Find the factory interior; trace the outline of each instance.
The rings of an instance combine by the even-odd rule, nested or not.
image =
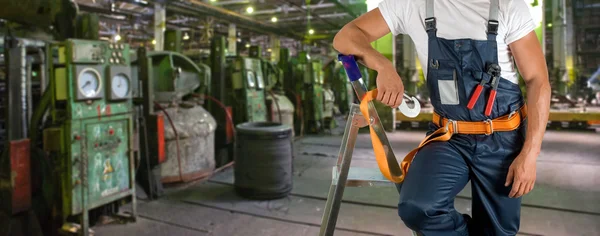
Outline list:
[[[404,84],[408,109],[421,109],[413,116],[374,100],[371,105],[378,119],[366,119],[359,110],[360,99],[332,42],[344,25],[378,6],[378,0],[5,0],[0,5],[0,236],[53,235],[143,236],[148,235],[278,236],[331,235],[417,235],[398,217],[399,193],[393,182],[384,176],[374,147],[373,128],[383,129],[397,163],[424,139],[434,112],[424,73],[412,39],[407,35],[387,34],[370,45],[393,63]],[[519,234],[523,236],[600,236],[600,0],[525,0],[536,25],[535,31],[546,60],[552,92],[549,118],[537,163],[536,187],[522,198]],[[453,201],[457,212],[472,213],[473,191],[468,183]],[[377,72],[358,63],[365,89],[376,89]],[[520,79],[520,88],[525,93],[525,83]]]

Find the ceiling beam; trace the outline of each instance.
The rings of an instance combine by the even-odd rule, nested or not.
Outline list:
[[[233,23],[243,28],[246,28],[253,31],[266,34],[275,34],[288,37],[295,38],[300,40],[304,40],[304,35],[269,25],[255,20],[249,17],[218,7],[196,0],[188,0],[189,4],[181,2],[172,1],[166,4],[167,11],[169,11],[180,14],[198,17],[212,16],[218,19]]]
[[[357,15],[354,11],[344,4],[343,4],[338,0],[331,0],[334,4],[345,11],[353,17],[353,18],[357,18],[359,15],[358,13]]]
[[[299,5],[289,0],[276,0],[282,3],[286,3],[291,5],[295,7],[299,10],[303,12],[307,12],[307,10],[303,8]],[[343,26],[336,23],[334,23],[323,18],[320,18],[318,14],[314,14],[315,17],[321,21],[335,27],[341,28]]]

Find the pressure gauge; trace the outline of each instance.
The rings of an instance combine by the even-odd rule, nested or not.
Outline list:
[[[98,71],[92,68],[87,68],[80,71],[77,80],[78,89],[80,94],[85,98],[95,98],[99,94],[102,84],[101,77]]]
[[[130,90],[130,82],[128,77],[124,74],[123,73],[119,73],[119,74],[114,75],[111,80],[111,89],[113,96],[113,98],[118,99],[126,98]]]
[[[127,66],[119,65],[113,65],[107,68],[109,73],[107,76],[109,85],[107,87],[111,87],[107,91],[108,99],[112,101],[124,101],[127,99],[131,98],[131,88],[132,84],[131,79],[131,67]]]

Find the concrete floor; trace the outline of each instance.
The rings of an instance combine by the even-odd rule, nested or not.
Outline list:
[[[335,163],[341,139],[339,135],[326,136],[311,136],[300,139],[295,143],[294,176],[294,189],[288,198],[270,201],[256,201],[244,199],[236,195],[233,190],[233,169],[227,169],[208,180],[189,185],[153,202],[138,201],[138,222],[121,225],[105,225],[95,227],[96,235],[277,235],[293,236],[317,235],[331,177],[331,168]],[[600,236],[600,132],[548,131],[545,137],[541,154],[538,160],[537,180],[535,189],[523,198],[521,230],[520,235]],[[337,235],[410,235],[410,231],[402,224],[397,215],[397,205],[398,193],[393,185],[346,189],[337,226]],[[397,156],[402,156],[416,146],[424,136],[424,131],[397,131],[388,135]],[[352,165],[377,168],[368,134],[359,134]],[[460,212],[469,213],[471,200],[469,184],[455,200],[455,206]]]

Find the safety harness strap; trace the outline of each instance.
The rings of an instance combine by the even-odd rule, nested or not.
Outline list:
[[[433,0],[426,0],[426,12],[425,27],[427,32],[435,32],[436,30],[436,20],[434,16],[434,7]]]
[[[370,133],[376,160],[382,174],[389,180],[395,183],[401,183],[404,179],[413,160],[419,150],[429,143],[440,141],[449,141],[454,134],[484,134],[489,135],[497,131],[511,131],[518,128],[527,115],[527,109],[525,105],[521,109],[510,114],[491,120],[475,122],[459,121],[455,121],[444,118],[435,112],[433,116],[433,121],[439,128],[429,135],[420,143],[418,147],[407,154],[400,164],[401,175],[393,174],[390,170],[390,164],[397,165],[397,163],[388,163],[387,154],[392,151],[389,143],[383,144],[371,126]],[[360,109],[362,114],[370,125],[369,118],[369,112],[368,103],[376,98],[377,94],[377,88],[366,93],[361,100]]]
[[[488,40],[492,40],[495,41],[498,30],[499,24],[498,20],[499,4],[499,0],[491,0],[491,2],[489,12],[488,24],[487,28]]]
[[[488,21],[487,29],[488,39],[490,40],[494,40],[498,32],[499,22],[498,23],[499,7],[499,0],[491,0],[490,5]],[[434,13],[434,0],[426,0],[426,10],[425,27],[427,32],[431,31],[435,32],[437,29],[436,19]]]

